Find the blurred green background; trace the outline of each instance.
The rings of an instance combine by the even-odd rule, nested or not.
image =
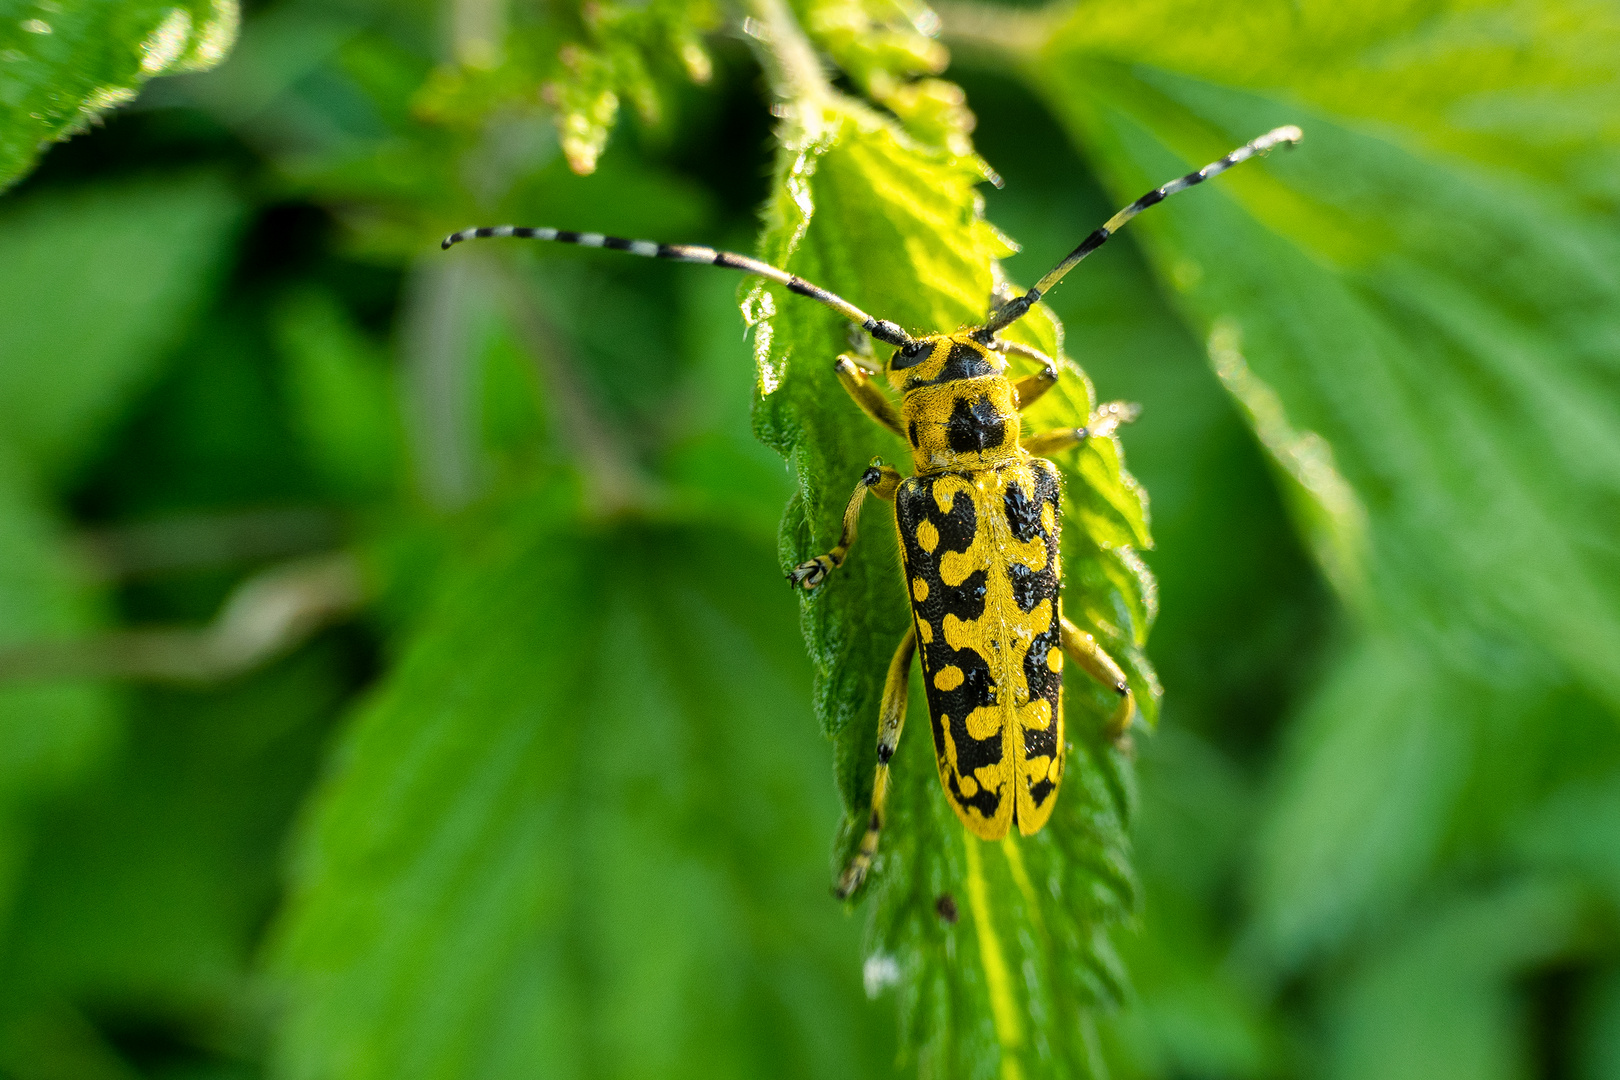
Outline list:
[[[769,66],[731,8],[358,0],[278,0],[230,5],[5,3],[0,65],[0,377],[0,1077],[61,1078],[1014,1075],[1014,1062],[932,1056],[874,953],[864,917],[827,897],[843,809],[777,544],[796,474],[752,435],[756,375],[733,274],[537,245],[500,262],[441,256],[436,241],[452,228],[508,220],[755,251],[761,208],[780,195]],[[1149,649],[1166,691],[1158,730],[1135,735],[1130,918],[1073,953],[1125,973],[1123,1000],[1030,1018],[1037,1043],[1022,1075],[1620,1080],[1620,21],[1612,3],[1158,3],[1072,8],[943,5],[941,37],[976,121],[971,143],[1006,184],[981,187],[987,219],[1026,248],[1003,263],[1012,280],[1030,282],[1125,200],[1281,122],[1305,127],[1303,146],[1152,211],[1049,298],[1099,396],[1145,406],[1121,440],[1151,503],[1159,611]],[[937,66],[921,8],[805,1],[794,9],[843,89],[948,142],[968,137],[947,87],[938,113],[907,113],[893,81]],[[1039,1033],[1072,1029],[1086,1056],[1047,1055]]]

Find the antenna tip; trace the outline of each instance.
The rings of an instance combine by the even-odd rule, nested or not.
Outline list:
[[[441,250],[447,250],[457,242],[460,238],[460,234],[450,234],[443,239],[441,243]]]
[[[1291,146],[1300,142],[1304,136],[1301,128],[1295,125],[1286,125],[1276,129],[1267,137],[1274,143],[1285,143]]]

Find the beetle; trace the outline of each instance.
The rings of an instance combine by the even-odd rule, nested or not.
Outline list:
[[[913,621],[889,664],[880,708],[876,767],[868,825],[833,892],[846,899],[862,885],[875,858],[883,825],[890,763],[900,741],[914,657],[921,656],[939,777],[948,800],[967,830],[984,840],[1002,839],[1015,824],[1023,836],[1039,831],[1052,814],[1066,759],[1060,677],[1065,656],[1119,696],[1108,730],[1116,739],[1127,730],[1135,709],[1132,692],[1118,663],[1091,636],[1061,615],[1059,544],[1062,479],[1047,456],[1110,434],[1136,410],[1117,403],[1101,408],[1087,426],[1021,435],[1020,412],[1057,383],[1058,365],[1038,350],[999,337],[1072,269],[1142,210],[1277,146],[1297,144],[1302,132],[1290,124],[1267,133],[1203,168],[1156,188],[1112,216],[1024,294],[1004,299],[981,326],[913,336],[892,321],[876,319],[838,295],[757,259],[694,245],[673,245],[555,229],[504,225],[463,230],[443,239],[443,249],[473,238],[511,237],[561,242],[756,273],[829,307],[896,351],[882,368],[863,356],[840,355],[834,369],[843,388],[868,417],[909,443],[914,468],[909,478],[877,459],[863,472],[845,508],[839,540],[831,550],[796,566],[787,576],[798,589],[815,591],[843,564],[856,538],[859,516],[869,495],[893,503]],[[1006,375],[1009,356],[1036,362],[1039,372],[1014,381]],[[873,380],[881,373],[901,400],[898,408]]]

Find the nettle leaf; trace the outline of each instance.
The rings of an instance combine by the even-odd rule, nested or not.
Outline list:
[[[84,682],[15,680],[19,672],[7,671],[12,678],[0,687],[0,927],[8,915],[15,872],[28,846],[31,814],[40,801],[81,777],[102,758],[116,732],[116,703],[105,687]],[[4,444],[0,444],[0,647],[44,639],[61,639],[84,633],[99,621],[96,599],[81,570],[64,552],[63,528],[50,509],[37,481]]]
[[[579,6],[577,25],[557,26],[550,19],[530,21],[499,41],[493,27],[458,28],[458,64],[439,69],[416,98],[421,116],[480,129],[492,111],[531,112],[543,101],[551,110],[563,154],[571,170],[583,176],[594,172],[627,100],[646,129],[656,134],[663,126],[671,86],[684,82],[704,84],[710,80],[714,65],[702,37],[719,26],[719,10],[713,0],[650,0],[641,4],[596,0]]]
[[[131,0],[89,4],[28,3],[11,0],[0,17],[0,191],[29,171],[44,146],[80,132],[108,109],[133,101],[145,80],[162,74],[205,69],[220,63],[236,38],[240,18],[236,0]]]
[[[191,326],[195,313],[218,280],[240,213],[239,199],[217,177],[193,175],[163,181],[98,186],[10,201],[0,216],[0,247],[8,253],[0,266],[0,300],[8,314],[0,323],[0,436],[53,479],[68,477],[95,452],[132,400],[152,382]]]
[[[1194,326],[1206,333],[1211,361],[1289,482],[1306,539],[1366,629],[1311,707],[1307,730],[1262,827],[1257,940],[1286,968],[1401,907],[1446,853],[1443,835],[1486,831],[1466,801],[1499,768],[1481,729],[1530,730],[1549,721],[1544,702],[1562,687],[1620,707],[1620,549],[1607,542],[1620,492],[1620,399],[1612,342],[1620,338],[1620,232],[1615,223],[1620,18],[1606,5],[1384,5],[1363,15],[1325,4],[1266,3],[1228,10],[1169,0],[1075,17],[1027,57],[1026,71],[1122,200],[1283,122],[1304,128],[1304,145],[1167,203],[1132,227]],[[1381,795],[1366,785],[1371,775],[1407,779]]]
[[[768,548],[718,523],[675,529],[632,520],[598,528],[563,526],[572,505],[545,498],[510,507],[440,581],[439,602],[353,728],[313,809],[276,955],[295,992],[278,1053],[279,1076],[366,1078],[553,1076],[859,1076],[887,1069],[886,1023],[859,1000],[857,952],[847,922],[823,892],[818,853],[836,812],[825,783],[824,752],[809,725],[806,671]]]
[[[1119,994],[1120,979],[1107,933],[1135,903],[1124,830],[1132,795],[1129,764],[1100,735],[1108,698],[1077,675],[1067,680],[1067,721],[1075,756],[1052,820],[1036,837],[984,844],[965,833],[939,789],[921,686],[914,686],[906,735],[895,760],[889,819],[871,884],[873,910],[866,973],[870,993],[898,981],[903,1041],[928,1075],[987,1075],[1022,1067],[1027,1075],[1089,1075],[1093,1068],[1087,1010]],[[912,331],[948,330],[982,320],[988,309],[997,259],[1011,249],[983,219],[975,187],[987,174],[978,158],[927,144],[851,100],[831,98],[801,105],[784,141],[761,255]],[[852,344],[848,324],[833,313],[772,284],[750,288],[743,309],[754,327],[761,393],[755,410],[756,433],[794,464],[799,489],[783,521],[780,558],[787,568],[832,546],[850,490],[874,455],[910,470],[905,444],[869,421],[839,387],[832,364]],[[891,510],[869,506],[859,542],[845,565],[802,604],[802,626],[816,672],[815,704],[832,740],[846,820],[833,856],[837,868],[851,855],[868,815],[880,694],[889,659],[909,625]],[[1141,649],[1153,613],[1153,582],[1131,547],[1148,543],[1144,497],[1121,468],[1118,442],[1103,439],[1066,458],[1065,611],[1115,649],[1147,710],[1155,707],[1157,687]],[[1032,427],[1085,424],[1094,408],[1091,386],[1071,363],[1065,362],[1065,382],[1028,414]],[[1011,335],[1057,356],[1061,328],[1042,310],[1018,325]]]
[[[1620,551],[1605,543],[1620,490],[1620,406],[1611,343],[1620,333],[1620,231],[1614,223],[1615,67],[1620,60],[1620,21],[1610,7],[1572,5],[1529,11],[1402,4],[1359,19],[1324,5],[1262,4],[1231,20],[1196,5],[1169,2],[1077,19],[1062,28],[1031,66],[1056,112],[1125,198],[1285,121],[1306,129],[1301,149],[1234,172],[1207,191],[1170,201],[1141,221],[1138,235],[1194,322],[1208,332],[1217,366],[1241,361],[1244,386],[1277,402],[1296,450],[1314,438],[1325,454],[1295,453],[1268,440],[1280,465],[1352,499],[1348,515],[1365,514],[1368,541],[1363,565],[1378,611],[1413,626],[1457,668],[1489,673],[1507,647],[1528,663],[1555,663],[1608,702],[1620,705]],[[1579,25],[1580,53],[1555,45]],[[1536,121],[1551,111],[1564,118],[1556,128]]]

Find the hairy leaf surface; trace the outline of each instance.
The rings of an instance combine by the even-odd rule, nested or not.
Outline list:
[[[32,4],[11,0],[0,7],[0,132],[0,191],[29,170],[44,146],[84,129],[107,110],[134,100],[141,85],[156,75],[209,68],[221,62],[234,42],[240,17],[236,0],[128,0],[88,4]]]
[[[299,863],[297,897],[284,923],[279,963],[297,991],[279,1062],[286,1077],[656,1076],[861,1075],[888,1024],[851,1001],[859,960],[823,890],[816,854],[833,819],[822,759],[804,704],[808,686],[767,552],[720,526],[699,530],[628,525],[594,530],[559,529],[556,500],[515,514],[456,573],[407,655],[360,717],[317,804]]]
[[[875,893],[866,973],[870,992],[898,982],[903,1037],[926,1072],[990,1076],[1002,1067],[1087,1076],[1092,1066],[1087,1011],[1120,990],[1106,934],[1133,902],[1134,888],[1123,850],[1130,781],[1119,754],[1099,743],[1100,721],[1109,707],[1106,694],[1076,675],[1067,681],[1068,728],[1075,750],[1055,814],[1041,835],[988,845],[966,835],[939,790],[922,690],[915,686],[907,732],[896,760],[890,815],[870,889]],[[852,102],[835,101],[785,143],[763,251],[765,257],[914,332],[949,330],[984,319],[997,258],[1011,249],[982,218],[975,186],[986,174],[977,158],[924,143]],[[905,444],[873,425],[842,392],[833,373],[833,358],[852,347],[847,324],[830,312],[774,287],[759,285],[744,302],[754,330],[760,381],[755,430],[794,464],[800,489],[783,523],[781,560],[789,567],[832,546],[847,495],[873,455],[910,469]],[[802,604],[805,637],[816,665],[816,708],[834,744],[846,819],[834,864],[849,857],[868,816],[879,700],[889,658],[909,624],[890,507],[880,503],[867,509],[860,541],[846,564]],[[1144,497],[1121,468],[1117,441],[1101,440],[1066,458],[1065,612],[1104,641],[1125,666],[1149,717],[1157,702],[1155,678],[1141,651],[1153,611],[1153,583],[1132,548],[1148,543]],[[1090,385],[1074,365],[1065,363],[1065,383],[1026,415],[1032,428],[1085,424],[1094,404]],[[1061,330],[1042,310],[1009,334],[1058,356]]]

